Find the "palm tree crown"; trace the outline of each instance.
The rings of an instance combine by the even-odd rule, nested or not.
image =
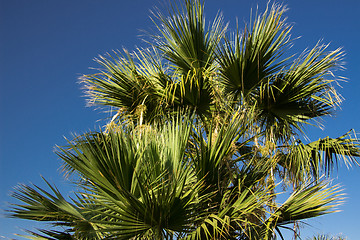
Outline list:
[[[273,239],[282,236],[282,230],[299,221],[332,212],[342,198],[341,189],[337,186],[329,186],[327,177],[341,160],[348,165],[358,164],[355,158],[360,156],[359,140],[350,132],[337,138],[324,138],[304,144],[301,139],[305,125],[318,125],[317,118],[330,115],[341,100],[332,84],[338,80],[332,72],[342,67],[340,63],[343,53],[340,49],[328,52],[328,46],[319,44],[297,56],[286,56],[293,41],[290,34],[291,29],[283,15],[286,10],[282,5],[274,4],[258,15],[240,32],[230,33],[220,13],[209,25],[204,18],[204,4],[198,0],[185,0],[183,5],[171,4],[168,16],[156,12],[153,17],[159,33],[151,35],[150,47],[132,52],[118,51],[95,60],[104,68],[95,74],[84,75],[81,79],[86,88],[90,104],[109,106],[116,110],[114,116],[104,130],[80,135],[69,141],[67,146],[58,148],[57,154],[63,161],[64,171],[75,178],[80,191],[69,201],[53,186],[48,184],[51,192],[35,186],[21,185],[13,195],[23,203],[14,205],[10,212],[13,217],[48,222],[55,228],[37,233],[29,231],[32,239]],[[289,189],[290,195],[282,204],[277,201],[279,187]]]

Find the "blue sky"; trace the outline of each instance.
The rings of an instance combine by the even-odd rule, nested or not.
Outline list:
[[[5,209],[13,200],[8,193],[19,183],[33,183],[44,187],[41,175],[58,186],[65,194],[71,192],[72,186],[66,184],[59,171],[60,161],[53,152],[54,146],[65,144],[64,136],[71,138],[71,133],[81,133],[99,128],[103,123],[96,120],[110,117],[101,111],[85,106],[85,99],[77,78],[83,74],[95,72],[88,67],[98,67],[92,59],[100,54],[125,47],[130,50],[138,46],[146,47],[140,36],[143,30],[150,31],[155,28],[150,19],[150,10],[157,6],[161,7],[163,1],[135,0],[130,1],[112,0],[79,0],[75,1],[45,0],[0,0],[0,208]],[[320,38],[325,43],[331,43],[330,50],[343,46],[347,70],[337,73],[350,79],[339,90],[345,99],[335,118],[326,119],[324,132],[310,127],[307,131],[309,138],[315,140],[319,137],[336,137],[345,133],[352,128],[360,132],[360,92],[360,43],[360,23],[359,18],[360,2],[356,0],[302,0],[290,0],[285,2],[289,8],[287,14],[288,22],[293,24],[293,37],[302,37],[295,41],[295,45],[291,51],[299,53],[307,47],[312,47]],[[360,167],[348,170],[343,166],[337,173],[333,173],[334,181],[344,186],[347,197],[345,204],[339,207],[342,212],[322,217],[310,222],[313,226],[304,228],[304,237],[315,232],[336,234],[342,233],[350,239],[356,239],[360,234],[358,219],[360,212],[358,204],[360,197]],[[240,29],[244,21],[248,22],[251,8],[256,9],[257,3],[262,11],[265,7],[268,0],[207,0],[205,6],[206,17],[211,20],[219,10],[223,12],[226,21],[230,21],[230,26],[234,29],[238,17]],[[0,217],[0,236],[7,238],[14,237],[12,233],[21,233],[20,228],[31,228],[41,226],[27,221]]]

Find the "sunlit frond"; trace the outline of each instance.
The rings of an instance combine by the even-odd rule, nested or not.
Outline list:
[[[159,12],[154,16],[161,21],[159,25],[154,21],[160,33],[159,35],[155,36],[156,45],[164,54],[166,59],[173,63],[175,68],[179,69],[181,73],[186,75],[190,70],[202,71],[206,71],[214,67],[215,59],[215,55],[214,54],[218,44],[223,36],[226,29],[221,15],[216,17],[211,26],[206,27],[206,22],[204,16],[204,7],[200,0],[186,0],[184,7],[180,6],[175,3],[173,4],[168,17]]]
[[[24,185],[20,186],[17,191],[12,195],[24,204],[14,204],[10,212],[12,217],[38,221],[49,222],[54,226],[60,226],[67,230],[61,233],[55,231],[39,230],[43,233],[53,237],[52,239],[69,239],[70,234],[79,238],[85,237],[86,238],[99,239],[103,237],[101,233],[96,231],[102,227],[92,221],[97,219],[97,214],[90,210],[93,208],[79,202],[73,201],[73,203],[66,200],[55,187],[52,186],[47,182],[48,187],[52,190],[53,194],[52,194],[37,186],[33,187]],[[34,237],[46,237],[29,231]]]
[[[323,174],[331,175],[329,174],[343,162],[348,167],[359,164],[355,157],[360,157],[359,144],[359,140],[349,132],[342,136],[335,138],[326,137],[310,143],[306,144],[299,141],[286,148],[287,153],[282,153],[278,156],[280,159],[279,163],[283,168],[286,175],[290,178],[293,183],[299,184],[305,180],[312,177],[318,179]]]
[[[275,231],[279,231],[281,235],[280,228],[284,228],[287,229],[286,225],[294,222],[316,217],[336,211],[334,208],[339,205],[340,201],[344,198],[338,186],[329,187],[326,182],[320,182],[315,184],[309,183],[302,186],[296,189],[286,201],[273,212],[270,215],[261,227],[261,230],[257,232],[261,237],[255,239],[272,239],[275,235]]]
[[[157,52],[153,49],[139,49],[138,52],[131,54],[126,51],[123,55],[121,52],[114,52],[115,57],[109,54],[107,57],[101,56],[96,61],[105,69],[101,69],[99,73],[89,75],[85,75],[80,79],[85,85],[90,104],[95,104],[116,107],[122,116],[130,115],[138,121],[142,119],[150,121],[154,120],[163,110],[167,106],[163,102],[166,87],[171,81],[170,77],[166,74],[166,67],[162,64]]]

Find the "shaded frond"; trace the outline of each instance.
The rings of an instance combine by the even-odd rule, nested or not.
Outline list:
[[[258,86],[284,67],[287,59],[279,59],[289,47],[290,41],[290,33],[291,27],[286,24],[282,16],[286,9],[284,6],[274,4],[269,10],[269,8],[261,15],[256,16],[253,24],[247,28],[246,26],[244,31],[241,35],[238,31],[233,41],[226,39],[224,46],[221,46],[218,52],[218,61],[220,65],[219,70],[221,74],[220,82],[224,90],[224,95],[234,95],[238,97],[246,96]]]
[[[262,127],[269,135],[273,134],[277,138],[288,138],[296,133],[292,129],[298,130],[302,131],[303,124],[308,123],[318,117],[329,115],[334,111],[335,106],[341,102],[341,98],[331,84],[336,80],[332,72],[339,67],[339,63],[343,54],[340,49],[330,52],[326,52],[327,46],[318,45],[295,60],[288,70],[284,69],[270,78],[260,86],[257,98],[260,111],[260,122]]]

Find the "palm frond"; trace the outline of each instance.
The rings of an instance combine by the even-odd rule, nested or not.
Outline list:
[[[109,209],[105,211],[94,211],[103,216],[105,220],[98,220],[97,223],[105,225],[100,232],[111,232],[114,237],[121,239],[126,239],[138,236],[144,236],[149,233],[163,237],[174,232],[183,232],[191,228],[196,208],[204,198],[208,198],[209,194],[198,195],[203,186],[202,180],[197,180],[196,175],[185,154],[189,138],[191,126],[191,121],[177,117],[160,128],[146,128],[142,130],[125,133],[121,131],[111,131],[104,133],[87,134],[70,143],[70,148],[60,149],[59,156],[69,165],[82,175],[89,183],[89,194],[85,193],[83,195],[93,199],[101,209]]]
[[[312,178],[317,179],[324,173],[328,175],[343,162],[348,167],[359,164],[355,158],[360,156],[360,145],[359,140],[356,136],[352,136],[351,131],[337,138],[332,138],[326,137],[305,145],[301,142],[296,142],[286,149],[287,153],[281,153],[278,155],[279,159],[279,163],[283,168],[286,175],[290,178],[293,183],[301,184],[305,179]]]
[[[87,238],[100,239],[101,233],[96,232],[97,229],[102,227],[91,221],[96,219],[96,215],[92,212],[90,207],[79,202],[73,201],[75,203],[71,203],[64,198],[60,193],[57,188],[52,186],[45,180],[48,186],[52,190],[53,194],[52,194],[41,188],[36,186],[34,188],[30,186],[22,185],[12,195],[24,204],[13,204],[13,208],[9,211],[12,217],[31,220],[47,222],[54,226],[61,226],[67,229],[63,232],[40,230],[42,232],[57,239],[68,239],[70,231],[75,236],[79,237],[86,236]],[[33,232],[27,232],[37,237],[42,238],[46,238],[45,236],[39,235]]]
[[[288,58],[280,59],[286,49],[289,48],[290,40],[290,34],[291,27],[285,24],[285,19],[282,17],[287,8],[274,4],[270,9],[266,9],[263,15],[256,16],[253,24],[241,34],[238,31],[233,41],[226,39],[225,44],[219,48],[218,55],[218,59],[220,66],[219,70],[221,74],[221,84],[224,90],[224,95],[234,95],[238,97],[246,96],[261,83],[265,81],[274,74],[283,68]]]
[[[207,27],[203,13],[204,7],[200,0],[186,0],[184,7],[179,6],[174,3],[169,13],[171,17],[166,17],[160,13],[154,14],[161,23],[156,25],[161,34],[154,36],[156,46],[163,54],[165,59],[171,62],[174,69],[174,75],[173,83],[168,86],[167,90],[169,102],[173,103],[174,110],[183,109],[189,109],[194,110],[202,117],[210,118],[215,109],[216,102],[214,100],[215,91],[213,82],[215,65],[215,51],[218,44],[223,36],[226,29],[221,14],[216,17],[211,26]]]
[[[331,84],[336,81],[332,72],[339,67],[339,63],[343,54],[340,49],[330,52],[326,52],[327,46],[317,45],[315,47],[295,60],[288,70],[283,70],[274,75],[261,85],[257,94],[257,100],[260,111],[259,120],[262,128],[269,133],[271,132],[278,138],[287,138],[291,135],[297,134],[293,129],[302,131],[303,124],[311,123],[310,120],[314,120],[318,117],[329,115],[333,112],[335,107],[341,102],[341,98]]]
[[[264,223],[260,232],[262,236],[262,239],[272,239],[272,237],[275,233],[276,228],[278,229],[282,227],[286,228],[286,225],[297,221],[311,218],[334,212],[335,212],[334,208],[339,205],[340,201],[344,198],[339,186],[335,186],[329,187],[326,182],[320,182],[315,184],[309,183],[296,189],[286,201],[274,211]]]
[[[211,126],[210,130],[207,133],[204,128],[197,129],[194,141],[195,146],[193,158],[194,165],[198,178],[200,179],[204,178],[208,185],[213,186],[219,189],[226,187],[231,182],[228,182],[231,173],[230,169],[234,167],[231,159],[236,150],[236,143],[240,138],[244,136],[249,127],[243,112],[236,112],[226,125],[222,125],[218,126],[215,124]],[[218,183],[222,183],[220,187]]]
[[[18,234],[18,236],[23,237],[28,239],[37,240],[72,240],[73,238],[71,234],[65,231],[61,232],[62,231],[50,231],[42,229],[39,229],[37,230],[43,234],[41,234],[31,231],[25,231],[29,234],[32,234],[30,235],[24,235]]]
[[[154,120],[161,112],[162,107],[167,106],[163,103],[165,87],[171,82],[170,77],[166,75],[166,67],[162,64],[157,52],[155,49],[138,49],[138,51],[131,54],[126,51],[124,54],[118,52],[114,52],[115,57],[109,54],[107,57],[101,56],[95,61],[104,68],[99,73],[88,75],[84,75],[81,79],[85,86],[90,104],[95,104],[116,107],[123,117],[124,115],[136,117],[134,119],[144,119],[150,121]]]
[[[194,69],[198,71],[205,71],[214,67],[215,59],[214,55],[217,45],[223,36],[226,29],[221,15],[217,16],[210,27],[207,28],[203,12],[204,6],[200,0],[185,0],[185,8],[174,4],[169,12],[169,17],[164,16],[162,13],[158,12],[155,17],[160,20],[160,25],[156,24],[160,34],[154,37],[157,47],[163,52],[166,59],[173,63],[175,68],[185,75],[190,71]]]

